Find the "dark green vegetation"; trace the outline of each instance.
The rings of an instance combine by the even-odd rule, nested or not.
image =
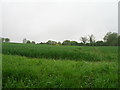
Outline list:
[[[2,83],[4,88],[91,88],[89,87],[96,88],[117,88],[118,86],[118,73],[117,75],[118,70],[118,66],[117,61],[118,57],[117,55],[118,51],[118,47],[91,47],[87,47],[76,46],[48,45],[43,45],[27,44],[3,43],[3,63],[2,61],[3,69],[3,83]]]
[[[107,47],[108,46],[100,47],[89,47],[81,46],[83,47],[77,46],[65,46],[49,45],[41,45],[27,44],[7,43],[3,43],[3,54],[7,54],[18,55],[30,57],[36,58],[40,58],[55,59],[63,59],[78,60],[95,61],[116,61],[118,57],[117,56],[118,51],[118,47],[109,47],[111,46]]]
[[[47,42],[35,43],[35,41],[31,41],[26,39],[27,38],[23,39],[23,43],[34,44],[40,44],[55,45],[62,45],[77,46],[120,46],[120,34],[119,34],[115,32],[110,32],[106,33],[106,34],[103,39],[104,40],[98,41],[95,40],[95,36],[92,34],[87,37],[88,36],[81,37],[80,41],[83,41],[80,43],[76,42],[78,41],[64,40],[63,42],[48,40]],[[10,42],[10,39],[8,38],[0,38],[2,42]]]

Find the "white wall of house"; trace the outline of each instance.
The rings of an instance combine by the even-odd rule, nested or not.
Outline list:
[[[27,43],[27,39],[23,39],[23,43]]]

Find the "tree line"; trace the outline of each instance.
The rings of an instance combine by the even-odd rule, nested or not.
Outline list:
[[[10,39],[8,38],[1,38],[1,41],[4,42],[10,42]]]
[[[95,40],[95,36],[92,34],[88,36],[82,36],[80,39],[81,43],[79,43],[76,41],[65,40],[62,42],[58,42],[50,40],[46,41],[48,42],[35,43],[35,41],[31,41],[26,39],[23,39],[23,43],[36,44],[42,44],[57,45],[65,45],[80,46],[118,46],[119,45],[120,47],[120,35],[117,33],[113,32],[109,32],[104,36],[103,40],[99,41],[97,41]],[[8,38],[2,38],[2,42],[10,42],[10,39]]]

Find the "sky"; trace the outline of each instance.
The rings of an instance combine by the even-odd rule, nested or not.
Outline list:
[[[22,42],[24,38],[28,39],[29,40],[34,41],[38,43],[41,42],[45,42],[49,40],[60,41],[68,40],[72,40],[80,42],[81,35],[82,36],[87,36],[93,34],[96,38],[96,40],[102,40],[106,33],[109,32],[118,32],[118,0],[2,0],[2,2],[0,5],[0,15],[1,13],[0,22],[0,27],[2,34],[0,34],[1,37],[10,38],[11,42]]]

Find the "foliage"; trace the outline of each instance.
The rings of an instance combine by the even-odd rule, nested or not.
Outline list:
[[[5,38],[5,42],[9,42],[11,40],[9,38]]]
[[[42,44],[57,45],[66,45],[71,46],[69,45],[78,46],[118,46],[119,45],[120,47],[120,35],[119,34],[114,32],[112,33],[113,32],[109,32],[104,36],[103,40],[104,38],[104,42],[102,41],[95,41],[95,36],[93,34],[89,35],[89,38],[85,37],[81,37],[81,39],[79,39],[83,42],[79,43],[76,41],[65,40],[61,43],[62,42],[58,42],[50,40],[49,40],[46,42],[36,43],[38,44]],[[23,38],[23,43],[31,43],[35,44],[35,41],[32,41],[32,42],[28,40],[24,39]],[[8,42],[11,40],[8,38],[2,38],[2,42]]]
[[[48,40],[49,41],[45,43],[52,45],[56,45],[58,43],[56,41]]]
[[[76,41],[71,41],[71,43],[70,41],[71,45],[77,46],[78,44],[78,42]]]
[[[27,42],[27,43],[31,43],[28,39]]]
[[[94,45],[95,41],[95,37],[92,33],[89,37],[90,45]]]
[[[1,38],[2,42],[4,42],[5,38]]]
[[[95,44],[95,46],[104,46],[105,45],[103,41],[97,41]]]
[[[61,46],[54,45],[56,46],[50,45],[41,45],[29,44],[9,43],[3,43],[3,47],[2,49],[3,53],[2,58],[3,60],[2,65],[3,69],[2,73],[3,75],[2,79],[3,83],[2,83],[3,88],[117,88],[118,86],[118,75],[117,70],[118,72],[118,66],[117,62],[118,58],[118,47],[108,46],[97,47],[77,46],[65,46],[59,45]],[[9,55],[4,55],[7,54]],[[28,57],[23,57],[26,56]]]
[[[118,37],[118,44],[120,47],[120,34]]]
[[[102,61],[107,60],[112,61],[117,60],[117,53],[118,53],[117,51],[118,47],[87,47],[81,46],[83,47],[77,46],[65,46],[61,45],[59,46],[55,45],[57,46],[49,45],[43,45],[39,44],[41,45],[29,44],[25,44],[9,43],[3,43],[3,48],[2,50],[3,54],[22,55],[20,56],[23,56],[40,58],[57,59],[62,59],[79,60],[96,61]]]
[[[61,45],[61,42],[58,42],[59,45]]]
[[[114,33],[109,32],[105,35],[104,40],[107,44],[108,45],[113,46],[117,46],[118,44],[118,34],[113,32]]]
[[[81,40],[85,45],[88,40],[87,37],[81,37]]]
[[[34,59],[19,56],[7,55],[3,55],[3,69],[2,73],[3,75],[2,80],[2,84],[3,88],[117,88],[118,86],[118,66],[117,62],[108,62],[104,61],[98,62],[76,61],[64,60],[59,60],[49,59],[51,60],[45,59],[38,59],[32,58]]]
[[[74,41],[67,40],[63,41],[62,45],[69,45],[78,46],[79,45],[77,41]]]
[[[70,40],[67,40],[63,41],[62,45],[71,45],[71,44]]]
[[[10,42],[10,39],[8,38],[0,38],[2,42]]]
[[[33,44],[35,44],[35,41],[30,42]]]

